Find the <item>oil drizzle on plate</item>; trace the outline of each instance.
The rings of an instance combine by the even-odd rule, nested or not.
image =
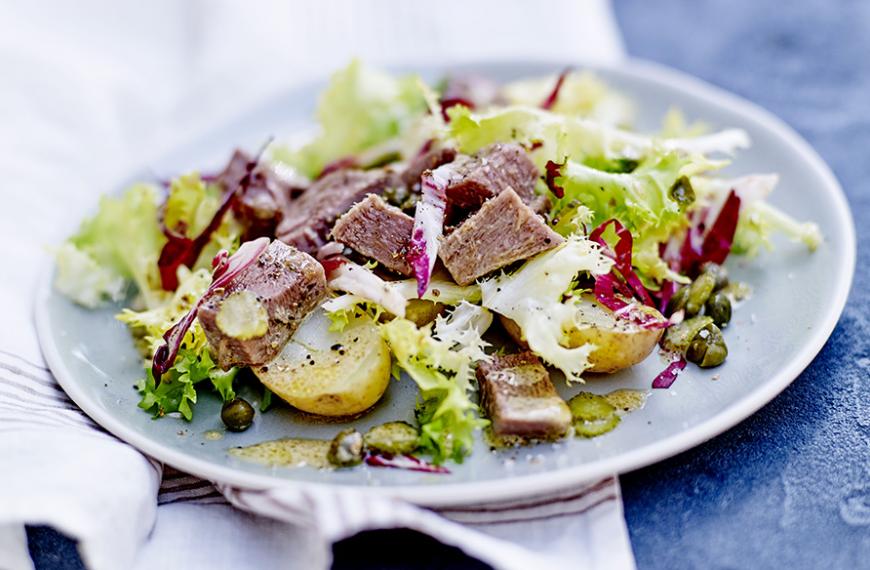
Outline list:
[[[326,458],[330,445],[330,440],[284,438],[276,440],[268,441],[248,446],[228,449],[228,454],[242,460],[269,466],[292,467],[310,466],[316,468],[329,468],[333,467]]]
[[[613,406],[621,413],[628,413],[643,408],[649,395],[649,391],[632,389],[618,389],[609,393],[601,395],[605,400]]]

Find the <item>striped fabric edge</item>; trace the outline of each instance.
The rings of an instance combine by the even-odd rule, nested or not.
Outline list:
[[[450,510],[438,510],[439,514],[455,522],[470,525],[500,525],[538,521],[582,515],[598,507],[619,499],[619,491],[611,477],[571,495],[565,496],[554,496],[543,498],[513,507],[494,507],[489,505]]]
[[[81,411],[57,383],[47,367],[0,348],[0,434],[5,433],[40,430],[75,429],[78,435],[98,437],[113,437]],[[158,505],[186,502],[205,504],[227,504],[226,500],[210,482],[170,469],[164,472],[158,498]],[[163,469],[161,463],[149,457],[149,462],[159,474]]]
[[[158,505],[179,503],[218,504],[228,504],[226,499],[211,482],[199,478],[177,470],[171,467],[166,467],[163,472],[161,484],[158,495]]]

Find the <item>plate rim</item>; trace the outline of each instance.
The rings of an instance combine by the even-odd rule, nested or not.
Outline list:
[[[756,104],[696,77],[660,64],[635,58],[626,58],[622,63],[610,64],[581,63],[584,69],[609,70],[675,88],[708,104],[734,112],[759,125],[788,147],[818,174],[831,200],[832,211],[843,226],[844,248],[838,274],[834,280],[838,285],[828,297],[831,301],[822,319],[815,324],[799,355],[765,383],[719,413],[690,428],[636,450],[591,463],[548,472],[486,481],[423,485],[393,486],[340,485],[302,481],[246,472],[187,455],[128,428],[124,422],[102,413],[99,404],[79,388],[73,374],[67,369],[51,336],[48,300],[52,292],[53,262],[48,262],[40,274],[34,310],[36,329],[41,351],[56,380],[74,402],[98,424],[125,443],[162,462],[211,482],[258,490],[290,486],[339,487],[394,498],[429,507],[444,507],[500,501],[560,491],[579,484],[639,469],[679,454],[723,433],[754,414],[791,384],[819,353],[831,335],[844,309],[851,288],[857,256],[854,221],[844,191],[830,168],[812,147],[796,131],[770,112]],[[555,69],[565,67],[565,61],[527,61],[500,59],[463,62],[462,67],[521,64],[551,65]],[[312,84],[307,83],[291,88],[300,90]]]

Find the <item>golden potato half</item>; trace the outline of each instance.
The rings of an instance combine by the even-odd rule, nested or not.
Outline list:
[[[644,360],[654,349],[662,334],[662,329],[650,329],[644,328],[617,317],[610,310],[594,301],[593,297],[584,295],[580,302],[577,321],[563,332],[566,338],[565,347],[574,348],[591,342],[597,348],[590,354],[589,361],[591,366],[587,371],[595,373],[611,373],[627,368]],[[527,346],[520,330],[516,323],[510,319],[501,316],[502,324],[510,336],[521,346]],[[654,312],[659,318],[663,318],[655,309],[639,306],[640,310]]]
[[[380,399],[389,384],[391,363],[389,350],[374,323],[367,317],[361,317],[352,322],[340,333],[329,331],[330,321],[323,310],[317,309],[306,319],[280,354],[271,363],[253,370],[261,382],[278,396],[293,406],[305,412],[326,416],[344,416],[357,414],[368,409]]]

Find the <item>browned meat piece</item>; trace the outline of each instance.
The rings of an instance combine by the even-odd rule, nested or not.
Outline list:
[[[525,259],[555,247],[565,240],[549,228],[539,216],[511,189],[484,203],[482,207],[441,242],[439,256],[455,281],[462,286],[473,283],[476,279],[519,260]]]
[[[447,187],[446,191],[451,207],[467,210],[481,206],[485,201],[510,188],[514,190],[525,203],[529,203],[535,196],[534,189],[540,173],[520,145],[497,143],[481,149],[474,157],[460,156],[452,163],[455,173]]]
[[[333,238],[365,256],[375,260],[391,271],[407,276],[412,275],[412,269],[404,257],[413,227],[413,219],[399,209],[389,205],[379,196],[369,195],[340,218],[335,224],[332,231]]]
[[[429,150],[420,154],[411,161],[402,175],[402,181],[409,189],[419,191],[420,179],[424,171],[434,169],[444,164],[450,163],[456,158],[457,154],[456,150],[452,148],[446,147]]]
[[[305,252],[313,254],[325,243],[335,220],[368,194],[381,194],[386,188],[396,184],[396,177],[393,173],[383,170],[364,170],[344,169],[333,172],[318,180],[292,203],[276,232],[278,239]]]
[[[304,181],[298,180],[293,182],[280,178],[270,166],[260,165],[254,170],[250,183],[243,193],[239,195],[233,206],[236,217],[245,228],[244,241],[263,236],[272,236],[283,217],[293,196],[305,189]],[[253,158],[241,150],[236,150],[222,173],[217,177],[217,181],[227,191],[235,189],[245,174],[248,162]]]
[[[215,291],[200,306],[197,316],[219,365],[225,369],[234,366],[253,366],[266,364],[277,356],[296,330],[302,319],[319,304],[326,294],[326,280],[323,268],[314,258],[275,239],[252,265],[246,269],[225,289]]]
[[[491,421],[493,434],[497,436],[516,436],[524,438],[552,439],[564,435],[570,427],[572,417],[568,406],[556,392],[548,373],[537,356],[530,351],[511,355],[496,356],[489,362],[482,362],[477,369],[477,376],[483,409]]]
[[[536,213],[540,215],[546,215],[550,210],[552,206],[552,202],[548,196],[544,194],[542,194],[534,197],[528,204],[531,209]]]

